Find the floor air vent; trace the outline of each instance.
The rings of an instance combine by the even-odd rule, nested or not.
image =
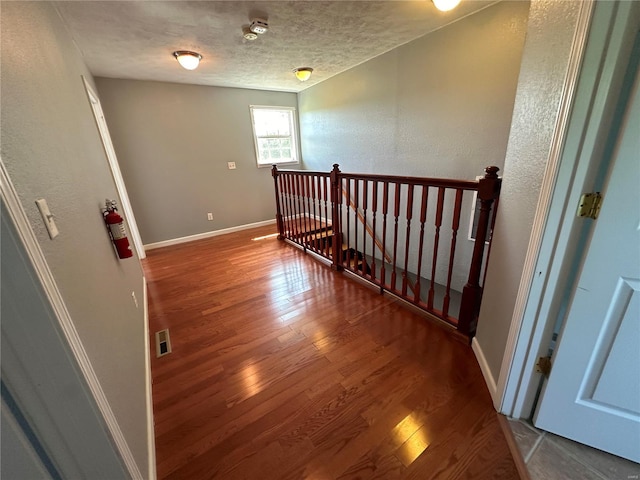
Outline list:
[[[171,345],[169,333],[169,329],[165,329],[155,333],[156,343],[156,352],[158,358],[172,352],[171,351]]]

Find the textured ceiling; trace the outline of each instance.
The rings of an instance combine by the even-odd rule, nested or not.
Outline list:
[[[429,0],[405,1],[360,1],[125,1],[67,1],[54,3],[82,52],[89,70],[96,76],[297,92],[492,4],[495,0],[465,0],[451,12],[439,12]],[[204,55],[200,67],[193,72],[181,68],[172,55],[174,50],[194,50]],[[243,39],[242,27],[249,24],[254,16],[268,19],[269,31],[253,42]],[[294,67],[314,67],[314,73],[309,81],[301,83],[291,74]]]

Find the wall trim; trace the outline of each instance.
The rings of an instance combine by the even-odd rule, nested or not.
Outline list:
[[[511,407],[517,386],[512,375],[516,373],[514,370],[525,368],[516,357],[516,349],[523,325],[525,312],[532,290],[532,284],[542,244],[544,230],[547,224],[553,193],[557,180],[571,112],[579,78],[595,3],[591,0],[586,0],[581,4],[573,40],[558,113],[547,163],[546,165],[531,233],[513,313],[507,341],[498,379],[496,395],[500,397],[496,407],[499,412],[512,415]]]
[[[0,193],[18,234],[36,274],[41,284],[71,351],[85,380],[101,414],[115,446],[132,478],[137,479],[144,479],[142,475],[103,390],[80,338],[42,250],[32,229],[25,211],[4,164],[0,157]]]
[[[501,395],[498,394],[498,389],[494,378],[485,357],[481,346],[475,337],[473,337],[471,345],[486,383],[488,389],[493,401],[494,408],[498,409],[501,401]]]
[[[226,234],[249,229],[273,224],[277,223],[275,219],[263,221],[212,231],[193,235],[143,245],[146,251],[194,241],[213,237]]]
[[[152,387],[150,339],[148,303],[148,290],[146,278],[147,277],[143,276],[143,302],[144,332],[145,374],[145,389],[147,408],[147,435],[148,457],[148,464],[149,480],[157,480],[155,444],[155,434],[153,408]]]

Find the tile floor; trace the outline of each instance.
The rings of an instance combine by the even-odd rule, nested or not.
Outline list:
[[[522,420],[509,419],[509,423],[528,470],[531,480],[625,480],[640,480],[640,464],[629,461],[535,428],[530,424]]]

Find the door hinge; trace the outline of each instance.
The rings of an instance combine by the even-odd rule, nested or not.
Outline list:
[[[577,217],[583,217],[595,219],[597,218],[599,213],[602,201],[602,196],[599,191],[592,193],[586,193],[581,196],[577,212]]]
[[[538,361],[536,365],[536,372],[537,372],[541,373],[547,377],[549,377],[552,365],[551,362],[551,358],[550,356],[546,356],[544,357],[539,357]]]

